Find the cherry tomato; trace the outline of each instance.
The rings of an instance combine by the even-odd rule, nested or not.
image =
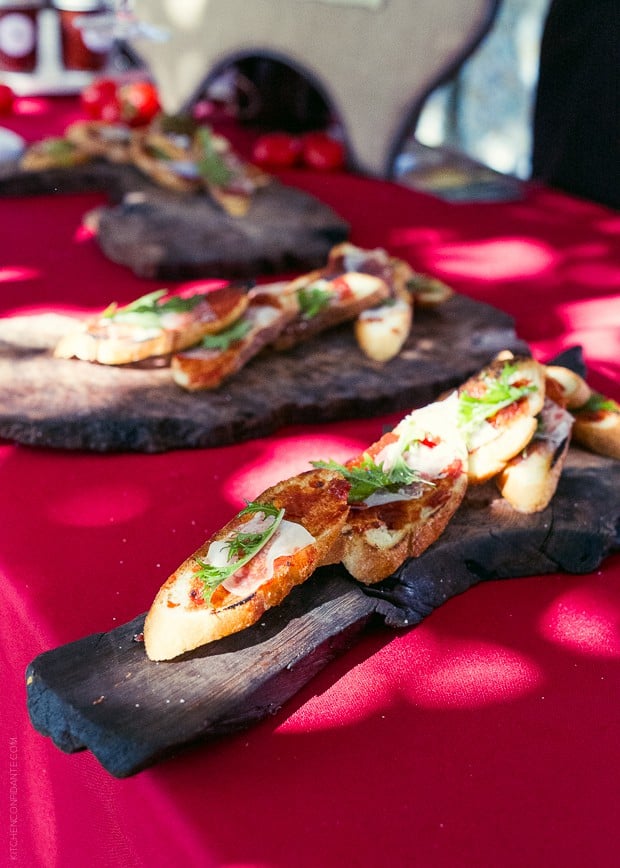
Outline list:
[[[15,96],[14,92],[8,85],[0,84],[0,114],[5,116],[10,114],[13,107]]]
[[[305,165],[310,168],[322,171],[329,171],[342,168],[345,164],[346,155],[344,145],[338,140],[323,132],[307,133],[302,140],[302,158]]]
[[[80,98],[81,107],[87,116],[93,119],[101,120],[104,107],[108,107],[108,113],[112,112],[109,107],[116,104],[120,115],[120,104],[117,97],[117,85],[114,80],[107,78],[102,78],[94,81],[88,85],[81,91]]]
[[[148,124],[161,110],[157,89],[154,84],[147,81],[133,82],[121,85],[118,91],[121,108],[121,119],[132,126],[142,126]]]
[[[252,156],[253,161],[261,166],[275,168],[287,168],[296,164],[301,154],[301,143],[298,137],[285,133],[275,132],[264,134],[257,139],[253,147]]]

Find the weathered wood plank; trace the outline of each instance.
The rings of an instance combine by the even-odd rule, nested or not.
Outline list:
[[[500,499],[491,482],[470,492],[440,540],[419,558],[407,562],[398,575],[370,588],[361,587],[336,567],[324,568],[252,628],[163,664],[148,661],[142,643],[133,639],[142,629],[143,615],[109,633],[96,634],[42,654],[27,669],[28,706],[33,726],[66,752],[88,748],[108,771],[119,777],[128,776],[196,742],[245,727],[280,708],[329,661],[350,646],[375,614],[380,614],[391,627],[406,627],[417,623],[450,598],[482,581],[555,572],[580,573],[593,572],[607,554],[620,549],[620,463],[573,449],[556,495],[544,513],[526,516],[517,513]]]
[[[99,210],[96,239],[105,255],[114,262],[127,266],[141,277],[163,280],[185,280],[201,278],[235,278],[309,270],[322,266],[331,247],[348,237],[350,227],[333,209],[307,192],[274,181],[256,192],[248,213],[242,217],[230,217],[205,193],[188,194],[171,192],[156,185],[132,166],[97,161],[68,169],[52,169],[36,172],[24,172],[10,166],[0,170],[0,196],[33,196],[53,193],[104,192],[110,203]]]
[[[516,337],[512,318],[492,307],[457,294],[436,310],[417,312],[412,335],[399,356],[383,365],[362,355],[350,326],[341,327],[284,353],[266,351],[218,390],[189,394],[173,383],[169,368],[110,367],[72,360],[54,360],[50,352],[62,334],[74,324],[67,318],[49,314],[0,320],[0,436],[27,444],[69,449],[158,452],[169,449],[218,446],[266,435],[289,423],[313,423],[355,418],[366,418],[429,403],[442,391],[462,382],[501,349],[530,354],[526,344]]]

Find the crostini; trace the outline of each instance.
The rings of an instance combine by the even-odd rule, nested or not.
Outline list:
[[[468,462],[467,446],[455,423],[458,399],[454,395],[445,401],[433,403],[413,412],[359,456],[342,465],[331,462],[314,462],[315,466],[338,470],[351,485],[349,500],[351,509],[341,535],[340,545],[333,550],[333,560],[342,562],[351,575],[366,585],[378,582],[394,572],[408,557],[417,557],[439,537],[464,497],[468,482],[467,470]]]
[[[575,441],[598,454],[614,458],[620,460],[620,405],[615,401],[597,392],[593,392],[588,401],[582,406],[573,410],[574,416],[573,434]]]
[[[61,338],[54,351],[54,357],[65,359],[75,358],[106,365],[122,365],[176,352],[196,344],[207,334],[222,330],[241,316],[249,303],[247,294],[241,287],[227,286],[204,293],[198,293],[185,297],[169,294],[165,288],[146,295],[125,306],[111,305],[99,315],[82,322],[76,329]]]
[[[457,424],[467,443],[468,449],[468,473],[470,484],[481,483],[495,476],[503,470],[507,462],[516,455],[530,442],[537,428],[537,417],[543,406],[545,395],[545,367],[532,358],[509,354],[497,358],[458,388],[458,405]]]
[[[340,473],[324,470],[310,470],[274,485],[251,502],[207,541],[170,576],[160,589],[147,614],[144,627],[144,639],[147,656],[153,660],[169,660],[198,647],[241,630],[257,622],[266,610],[280,603],[294,587],[309,578],[317,567],[330,560],[330,554],[339,537],[349,511],[348,499],[349,485]]]
[[[174,381],[187,391],[210,390],[218,388],[225,381],[242,369],[248,362],[276,339],[284,329],[297,315],[299,310],[295,295],[285,291],[287,284],[283,282],[257,287],[248,293],[249,304],[243,314],[225,329],[205,336],[197,346],[173,355],[171,361],[171,370]]]
[[[530,441],[520,453],[509,461],[496,478],[496,484],[502,495],[516,511],[528,514],[541,511],[547,507],[556,491],[570,445],[573,422],[573,416],[554,401],[546,397],[543,408],[539,415],[537,429]]]
[[[314,272],[290,282],[287,291],[295,295],[299,309],[299,314],[283,331],[273,345],[278,350],[286,350],[329,329],[354,319],[364,310],[375,306],[390,297],[390,290],[388,285],[382,278],[359,272],[349,272],[331,279],[318,276]]]

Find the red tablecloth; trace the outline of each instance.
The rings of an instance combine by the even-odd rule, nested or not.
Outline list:
[[[24,669],[41,651],[124,623],[147,609],[162,580],[248,497],[275,480],[305,467],[309,455],[347,455],[376,438],[386,418],[283,430],[276,436],[216,450],[181,451],[158,455],[67,454],[0,443],[0,540],[2,711],[4,810],[0,863],[57,868],[80,866],[218,866],[254,868],[369,866],[616,866],[620,780],[620,557],[612,555],[593,576],[556,575],[488,583],[452,599],[410,632],[374,631],[325,670],[272,719],[125,780],[112,779],[89,753],[65,756],[31,727],[25,706]],[[515,316],[518,332],[541,360],[572,344],[583,345],[592,385],[620,400],[620,215],[544,189],[529,189],[521,202],[451,205],[389,183],[345,175],[320,175],[297,170],[281,177],[324,198],[351,222],[353,242],[385,248],[451,283],[457,290],[500,307]],[[107,261],[80,224],[84,213],[104,199],[91,194],[0,201],[0,310],[6,315],[53,309],[88,310],[158,287]],[[29,139],[60,131],[77,110],[71,100],[23,100],[7,124]]]

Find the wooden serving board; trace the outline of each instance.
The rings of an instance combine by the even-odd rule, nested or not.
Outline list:
[[[343,326],[282,354],[267,350],[216,391],[187,393],[173,382],[169,368],[109,367],[73,360],[54,360],[52,351],[60,336],[76,325],[70,318],[49,314],[0,320],[0,436],[27,444],[66,449],[157,452],[170,449],[218,446],[266,435],[290,423],[311,423],[373,416],[425,405],[444,390],[459,384],[504,348],[530,355],[526,344],[516,337],[512,318],[491,306],[457,295],[433,311],[417,310],[412,334],[400,355],[385,365],[371,361],[359,350],[351,326]]]
[[[205,193],[187,194],[171,192],[156,185],[132,166],[95,161],[84,166],[35,172],[18,171],[13,165],[0,172],[0,196],[29,196],[68,192],[104,192],[111,203],[98,211],[96,238],[104,254],[113,261],[126,266],[142,277],[160,280],[188,280],[200,278],[234,278],[307,271],[323,266],[331,247],[348,237],[349,225],[331,208],[307,192],[284,185],[276,180],[257,191],[247,214],[242,217],[230,217]]]
[[[420,557],[407,561],[398,574],[368,589],[354,581],[341,568],[325,567],[251,628],[165,663],[149,662],[140,639],[144,615],[107,633],[98,633],[39,655],[27,668],[27,706],[33,726],[68,754],[88,748],[113,776],[127,777],[200,741],[238,730],[276,711],[333,658],[351,645],[370,621],[380,616],[392,627],[409,627],[418,623],[449,598],[485,580],[562,572],[587,573],[595,570],[607,554],[620,549],[620,463],[572,448],[556,494],[548,509],[536,515],[521,515],[500,499],[492,482],[471,490],[440,540]]]

